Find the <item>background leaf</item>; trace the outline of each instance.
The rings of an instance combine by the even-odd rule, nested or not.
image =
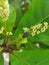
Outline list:
[[[14,7],[10,5],[10,13],[9,18],[6,23],[5,23],[7,28],[5,29],[8,31],[12,31],[13,27],[15,23],[16,17],[16,11]]]
[[[31,51],[27,50],[29,51],[25,51],[21,53],[19,52],[15,52],[16,55],[20,57],[31,65],[49,65],[49,50],[33,50]],[[12,55],[10,57],[11,65],[17,64],[18,65],[28,65],[26,64],[25,64],[20,60]]]
[[[0,65],[4,65],[4,63],[2,55],[0,55]]]
[[[23,17],[20,22],[18,27],[14,35],[14,37],[20,33],[23,33],[23,27],[30,27],[36,24],[47,21],[49,23],[49,9],[48,8],[49,8],[49,0],[43,0],[42,2],[41,0],[33,0],[32,4],[30,5],[29,9]],[[49,35],[49,31],[45,32],[45,33],[41,34],[34,37],[33,37],[33,39],[31,38],[33,43],[34,42],[34,40],[37,41],[37,40],[44,43],[44,44],[49,45],[48,43],[49,41],[48,39],[49,37],[48,35]],[[33,39],[35,39],[33,40]],[[30,40],[30,39],[29,39]]]

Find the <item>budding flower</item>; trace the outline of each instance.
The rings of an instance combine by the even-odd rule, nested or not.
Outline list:
[[[37,34],[34,32],[32,32],[31,35],[34,36]]]
[[[29,28],[25,27],[24,29],[23,27],[24,32],[29,32]]]
[[[23,52],[23,49],[20,49],[19,52]]]
[[[0,34],[4,33],[2,32],[4,31],[0,30]]]
[[[40,34],[40,31],[37,31],[37,34]]]
[[[11,32],[8,33],[11,35],[13,35],[13,33]]]
[[[24,5],[24,0],[21,4],[21,6]]]
[[[43,25],[48,26],[48,23],[46,22],[43,23],[45,24]]]
[[[35,26],[31,26],[31,29],[36,29],[37,27],[37,25],[33,25]]]
[[[46,29],[48,29],[48,26],[43,26],[45,27],[41,28],[41,32],[45,32]]]
[[[0,0],[0,17],[1,17],[3,21],[7,21],[7,20],[9,16],[9,5],[8,0]]]
[[[40,24],[38,24],[31,27],[31,29],[40,29],[42,27],[42,23]]]
[[[42,27],[42,24],[43,23],[39,24],[36,26],[38,30],[39,29]]]
[[[37,32],[37,29],[33,28],[32,31],[34,31],[34,33]]]
[[[9,32],[7,32],[6,35],[9,35]]]
[[[1,27],[0,32],[1,35],[5,29],[4,27]]]
[[[6,35],[13,35],[13,33],[11,32],[7,32]]]
[[[33,36],[36,36],[34,35],[39,34],[46,31],[48,28],[48,22],[44,22],[44,26],[42,23],[32,26],[29,30],[28,28],[24,28],[24,30],[28,32]]]
[[[1,30],[4,31],[6,29],[2,26]]]

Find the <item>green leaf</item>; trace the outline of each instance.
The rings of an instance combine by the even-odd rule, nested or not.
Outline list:
[[[31,51],[27,50],[29,51],[24,51],[20,53],[21,52],[15,52],[16,55],[20,57],[25,61],[31,65],[49,65],[49,50],[33,50]],[[11,65],[28,65],[24,63],[24,62],[17,58],[12,55],[10,57]]]
[[[0,65],[4,65],[4,63],[2,55],[0,55]]]
[[[14,7],[12,6],[10,6],[10,13],[9,18],[7,22],[7,31],[11,31],[13,28],[16,18],[16,11]]]
[[[17,42],[17,43],[22,44],[27,43],[27,38],[22,39],[24,38],[20,38]]]
[[[45,44],[48,45],[49,45],[49,35],[48,37],[49,33],[49,30],[45,31],[44,33],[40,33],[40,34],[33,37],[31,37],[30,36],[29,41],[30,39],[32,43],[37,42],[39,42],[40,44],[40,42]],[[33,39],[31,39],[31,38],[32,38]]]
[[[28,12],[26,12],[26,13],[23,18],[22,18],[16,31],[14,35],[14,37],[18,35],[19,33],[23,33],[23,27],[30,27],[36,24],[43,22],[45,22],[45,21],[49,23],[49,0],[42,0],[44,1],[38,0],[33,0],[33,1],[29,8]],[[38,35],[34,37],[33,38],[34,40],[31,40],[34,42],[35,39],[36,42],[38,38],[38,41],[45,43],[45,44],[49,45],[49,44],[48,44],[49,40],[48,41],[49,36],[48,36],[49,34],[49,29],[48,32]],[[37,38],[37,36],[38,36],[38,37]],[[48,34],[47,34],[47,33],[48,33]],[[31,39],[32,39],[32,38],[31,38]]]
[[[23,14],[22,13],[21,8],[20,4],[21,6],[21,0],[16,0],[18,1],[14,0],[11,1],[9,0],[9,2],[13,7],[14,5],[15,10],[16,8],[17,16],[15,24],[16,23],[15,25],[18,26],[18,23],[20,22],[20,18],[21,19]]]
[[[3,25],[3,22],[1,16],[0,19],[0,29]]]

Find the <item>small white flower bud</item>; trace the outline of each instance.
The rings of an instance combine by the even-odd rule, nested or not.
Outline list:
[[[43,28],[45,27],[41,28],[41,32],[45,32],[45,28]]]
[[[9,35],[13,35],[13,33],[11,32],[9,32]]]
[[[7,32],[6,35],[9,35],[9,32]]]
[[[32,36],[36,36],[34,35],[39,34],[46,31],[47,30],[49,26],[48,27],[48,22],[44,22],[44,25],[42,25],[42,23],[32,26],[29,30],[29,28],[23,28],[24,32],[29,32]]]
[[[4,33],[2,32],[4,31],[0,30],[0,34]]]
[[[6,35],[13,35],[13,33],[11,32],[7,32]]]
[[[4,31],[6,29],[2,26],[1,30]]]
[[[21,6],[24,5],[24,0],[21,4]]]
[[[33,32],[37,32],[37,29],[33,29]]]
[[[0,34],[2,34],[5,28],[2,26],[0,30]]]
[[[23,52],[23,49],[20,49],[19,52]]]
[[[40,34],[42,32],[38,31],[37,30],[37,34]]]
[[[48,22],[44,22],[44,25],[47,26],[48,26]]]
[[[42,23],[37,25],[37,29],[40,29],[42,27]]]
[[[31,35],[34,36],[37,34],[34,32],[32,32]]]
[[[24,32],[29,32],[29,28],[25,27],[23,28]]]

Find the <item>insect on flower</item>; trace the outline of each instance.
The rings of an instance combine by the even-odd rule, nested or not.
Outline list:
[[[28,36],[29,34],[29,32],[25,32],[22,36],[24,38]]]

